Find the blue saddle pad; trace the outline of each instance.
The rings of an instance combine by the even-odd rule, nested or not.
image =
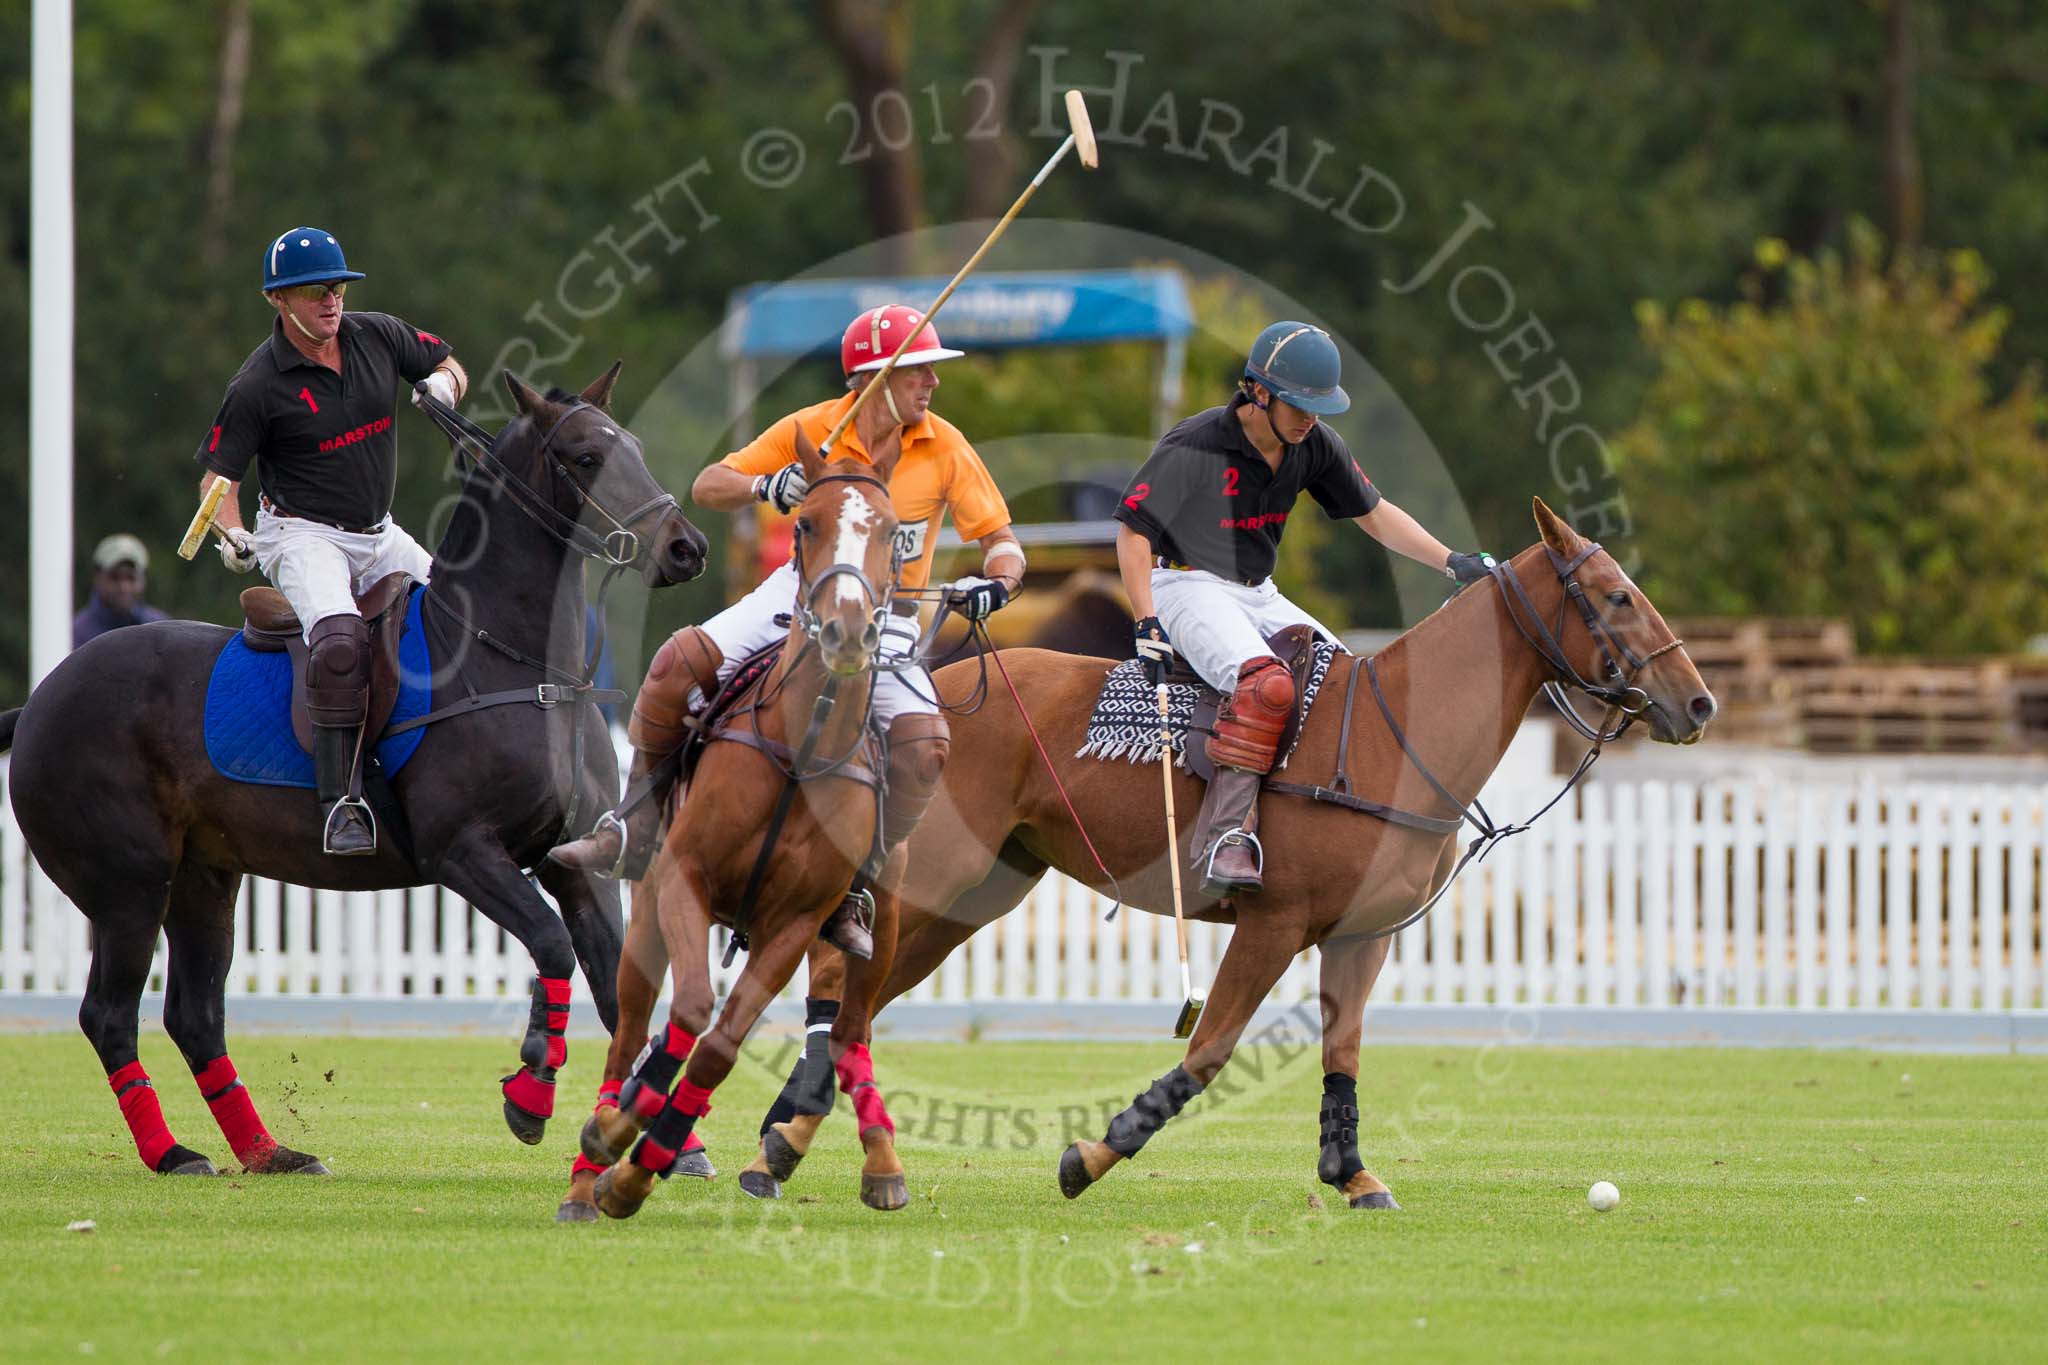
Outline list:
[[[210,677],[204,711],[204,740],[208,758],[223,776],[246,783],[311,789],[316,785],[312,757],[299,746],[290,720],[292,666],[288,653],[251,651],[238,630],[220,653]],[[422,589],[416,585],[409,600],[400,642],[400,691],[389,721],[394,724],[426,714],[431,706],[431,661],[421,621]],[[425,726],[380,741],[374,749],[384,776],[393,777],[413,754],[427,730]]]

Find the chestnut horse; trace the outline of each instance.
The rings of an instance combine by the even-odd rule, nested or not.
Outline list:
[[[1403,812],[1458,817],[1430,780],[1470,807],[1545,682],[1558,678],[1641,712],[1657,741],[1689,745],[1700,737],[1716,704],[1660,615],[1606,552],[1580,538],[1537,499],[1533,508],[1543,541],[1400,637],[1371,661],[1412,760],[1364,687],[1349,688],[1360,661],[1341,654],[1333,663],[1284,776],[1293,782],[1330,783],[1350,704],[1347,770],[1358,794]],[[1364,1169],[1357,1152],[1357,1081],[1364,1006],[1391,945],[1391,934],[1442,886],[1454,868],[1455,835],[1385,821],[1335,805],[1269,792],[1262,797],[1266,889],[1235,904],[1198,901],[1192,916],[1236,925],[1183,1061],[1112,1121],[1103,1140],[1074,1142],[1058,1164],[1061,1192],[1072,1199],[1140,1146],[1218,1074],[1256,1010],[1300,951],[1320,948],[1325,1087],[1318,1173],[1356,1208],[1397,1208],[1387,1187]],[[1014,908],[1050,867],[1101,891],[1107,886],[1014,706],[1003,696],[955,719],[943,791],[908,843],[905,869],[880,896],[874,963],[892,963],[877,991],[872,969],[847,979],[832,1037],[834,1051],[868,1041],[875,1011],[922,981],[975,932]],[[1074,758],[1111,662],[1034,650],[1007,650],[1000,655],[1079,814],[1128,904],[1159,914],[1172,913],[1161,780],[1156,765]],[[762,1152],[741,1183],[772,1196],[807,1149],[824,1115],[801,1113],[764,1126]],[[958,705],[977,685],[980,665],[968,661],[935,674],[942,701]],[[1202,795],[1196,778],[1177,773],[1176,807],[1192,811]],[[821,955],[809,994],[834,995],[832,964]],[[1186,824],[1175,857],[1192,858]],[[622,1016],[631,1010],[622,973]]]
[[[800,432],[797,447],[811,489],[797,512],[795,552],[799,581],[788,638],[774,667],[716,720],[635,906],[639,943],[628,947],[622,967],[648,1006],[664,951],[675,983],[670,1020],[633,1060],[634,1030],[615,1032],[606,1078],[623,1080],[616,1104],[601,1104],[584,1129],[585,1161],[609,1167],[591,1180],[588,1197],[606,1216],[631,1217],[676,1161],[760,1013],[788,981],[875,842],[881,760],[868,711],[884,618],[894,598],[896,516],[886,488],[895,460],[824,462]],[[862,1196],[873,1208],[905,1207],[908,1194],[866,1046],[846,1048],[839,1072],[862,1117],[867,1153]],[[745,932],[749,959],[714,1024],[707,941],[714,921]],[[561,1221],[579,1221],[580,1187],[557,1213]],[[849,974],[868,993],[880,984],[871,981]],[[659,927],[659,948],[650,943],[649,925]]]
[[[325,1172],[324,1163],[272,1141],[226,1053],[224,988],[234,959],[234,905],[244,873],[312,887],[362,891],[440,883],[519,939],[540,969],[519,1067],[501,1085],[505,1120],[522,1142],[540,1142],[564,1056],[569,977],[580,960],[606,1026],[615,1022],[614,977],[622,931],[617,888],[541,861],[576,809],[586,823],[617,791],[613,753],[596,706],[541,704],[540,684],[572,701],[583,661],[582,557],[637,569],[650,587],[681,583],[702,572],[706,543],[648,471],[639,444],[607,411],[619,365],[579,393],[539,393],[505,372],[519,413],[471,468],[436,555],[421,618],[434,652],[433,706],[457,709],[427,726],[416,756],[389,784],[411,838],[387,837],[373,857],[338,859],[322,854],[314,793],[231,781],[208,760],[203,720],[209,677],[234,631],[198,621],[165,621],[108,633],[68,656],[36,689],[24,709],[0,717],[0,750],[13,747],[10,793],[26,843],[49,878],[93,923],[93,958],[79,1015],[146,1163],[162,1174],[214,1174],[207,1157],[174,1141],[137,1054],[139,1005],[160,931],[170,942],[163,1020],[237,1158],[252,1173]],[[475,697],[524,693],[533,703],[465,708]],[[561,914],[531,884],[531,867]]]

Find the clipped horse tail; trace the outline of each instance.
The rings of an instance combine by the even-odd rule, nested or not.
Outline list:
[[[11,747],[18,722],[24,708],[15,708],[0,715],[0,753],[7,752]]]

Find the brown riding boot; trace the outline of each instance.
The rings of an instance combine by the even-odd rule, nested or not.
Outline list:
[[[1208,753],[1217,770],[1206,794],[1194,844],[1197,863],[1204,868],[1202,889],[1206,895],[1221,897],[1262,890],[1263,849],[1257,838],[1257,803],[1261,782],[1276,760],[1279,740],[1292,714],[1295,698],[1292,674],[1276,657],[1264,656],[1243,663],[1235,690],[1219,709],[1214,733],[1208,742]]]
[[[819,938],[858,960],[872,958],[875,902],[866,885],[871,876],[878,876],[895,849],[908,838],[929,805],[942,777],[951,737],[943,714],[907,714],[897,716],[891,723],[886,739],[888,757],[882,817],[882,848],[870,871],[865,867],[842,902],[820,929]]]
[[[315,791],[322,811],[322,852],[332,856],[365,856],[377,852],[375,820],[361,793],[362,730],[367,718],[371,667],[368,624],[357,614],[338,614],[317,620],[309,633],[306,696],[308,716],[314,728]]]
[[[655,768],[685,741],[694,715],[689,701],[694,690],[701,694],[700,706],[718,692],[717,672],[724,659],[720,649],[700,627],[689,627],[676,633],[658,649],[636,698],[627,736],[635,751],[625,801],[600,816],[591,834],[552,849],[547,858],[561,865],[613,879],[636,880],[644,874],[658,847],[673,779],[653,777]]]

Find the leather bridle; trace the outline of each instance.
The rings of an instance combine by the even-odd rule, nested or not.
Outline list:
[[[860,565],[838,562],[828,565],[807,581],[802,580],[805,530],[800,518],[793,532],[792,557],[801,578],[791,619],[809,646],[816,646],[823,621],[815,609],[815,598],[827,584],[838,577],[851,577],[874,608],[869,614],[869,628],[874,631],[878,641],[892,608],[901,561],[901,548],[892,548],[891,567],[887,583],[879,590]],[[877,475],[855,472],[825,474],[809,485],[811,491],[830,483],[866,484],[881,490],[887,496],[887,485]]]
[[[664,491],[622,516],[614,515],[585,484],[576,479],[553,446],[557,436],[571,417],[587,411],[605,417],[602,409],[580,398],[570,400],[543,433],[538,452],[550,474],[568,485],[577,503],[577,513],[568,515],[511,469],[496,453],[494,438],[486,430],[430,394],[421,393],[420,406],[460,448],[467,447],[480,468],[525,513],[561,544],[588,559],[601,561],[614,570],[637,566],[647,551],[639,535],[630,528],[654,513],[680,509],[674,496]],[[587,508],[613,528],[602,534],[582,524],[582,513]]]

